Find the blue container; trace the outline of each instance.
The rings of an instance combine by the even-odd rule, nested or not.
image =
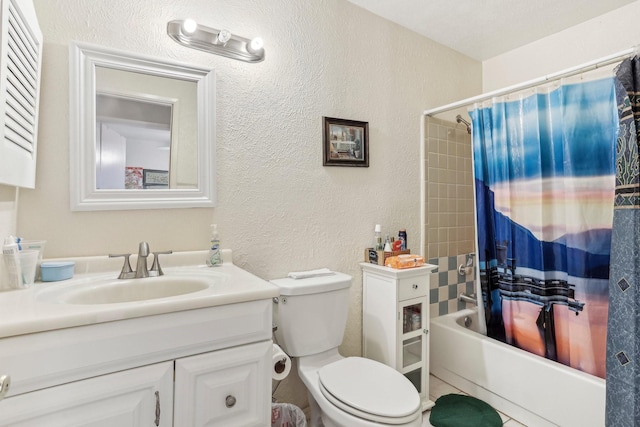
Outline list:
[[[45,262],[41,263],[40,267],[41,271],[41,280],[44,282],[48,282],[66,280],[72,278],[74,273],[75,262],[68,262]]]

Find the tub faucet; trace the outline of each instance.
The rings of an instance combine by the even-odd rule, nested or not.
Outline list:
[[[458,268],[458,271],[459,275],[464,276],[468,275],[473,273],[473,265],[475,254],[476,253],[471,253],[466,255],[466,263],[464,264],[460,264]]]
[[[477,297],[475,293],[473,293],[469,295],[463,292],[459,294],[458,300],[467,303],[473,304],[477,306]]]

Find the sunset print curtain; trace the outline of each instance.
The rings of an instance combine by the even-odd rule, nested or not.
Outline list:
[[[488,335],[528,351],[600,377],[605,377],[605,364],[609,269],[615,181],[615,145],[618,127],[614,78],[561,83],[478,105],[471,111],[478,228],[478,258]]]

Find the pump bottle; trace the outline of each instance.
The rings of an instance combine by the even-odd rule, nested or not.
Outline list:
[[[220,250],[220,244],[219,237],[216,224],[211,224],[211,233],[209,250],[206,265],[211,266],[221,265],[223,261]]]
[[[374,229],[374,233],[373,246],[376,251],[378,250],[382,250],[383,246],[381,236],[381,226],[380,224],[376,224]]]

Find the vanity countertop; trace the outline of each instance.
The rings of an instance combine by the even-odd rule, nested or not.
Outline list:
[[[42,298],[48,293],[69,287],[88,286],[97,281],[112,281],[117,278],[122,259],[117,263],[105,257],[67,258],[76,262],[76,273],[72,279],[59,282],[36,282],[30,288],[0,292],[0,338],[92,324],[201,308],[232,304],[271,298],[279,295],[278,287],[232,264],[230,251],[223,251],[224,264],[212,267],[190,263],[195,260],[199,261],[203,259],[207,251],[200,251],[162,256],[164,277],[185,276],[199,277],[210,280],[213,284],[207,288],[199,291],[176,296],[118,303],[88,304],[75,304],[60,302],[50,298]],[[132,280],[152,281],[159,278],[152,277]],[[118,265],[118,269],[114,271],[113,265]],[[135,257],[131,257],[134,266]]]

